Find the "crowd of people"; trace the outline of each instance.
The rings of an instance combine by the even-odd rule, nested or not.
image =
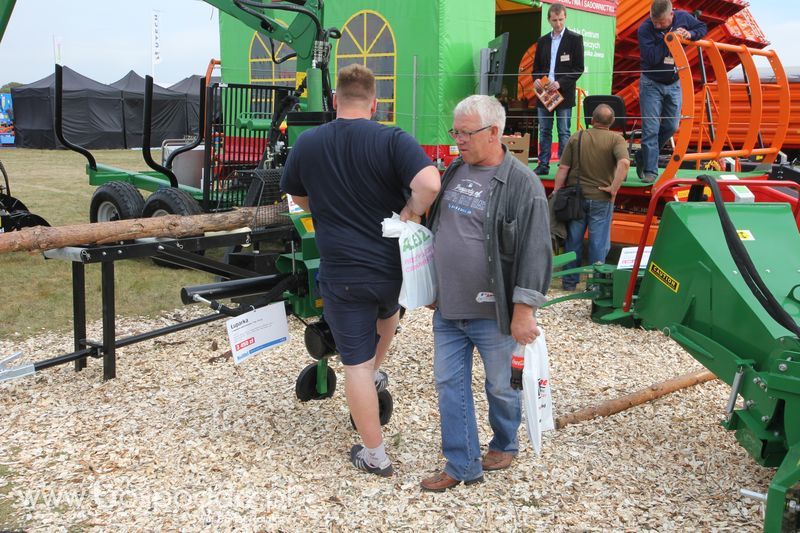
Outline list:
[[[398,322],[402,272],[397,241],[381,237],[381,221],[397,211],[402,221],[424,222],[433,234],[438,291],[433,310],[434,380],[437,391],[444,466],[419,482],[423,491],[443,491],[462,483],[469,485],[483,481],[485,472],[510,468],[519,449],[517,432],[521,423],[521,392],[512,386],[511,356],[514,346],[531,344],[540,334],[536,316],[551,285],[552,249],[548,199],[538,175],[549,173],[553,117],[557,127],[559,164],[553,190],[577,183],[583,191],[583,216],[568,222],[566,250],[575,251],[580,265],[585,230],[589,232],[589,262],[604,262],[609,251],[611,218],[616,195],[631,166],[626,141],[610,129],[616,118],[609,105],[598,105],[592,113],[592,127],[569,136],[576,83],[584,71],[582,35],[566,28],[567,11],[562,4],[552,3],[546,15],[552,31],[539,38],[532,75],[538,92],[552,96],[539,102],[539,162],[534,172],[510,153],[501,142],[506,120],[506,110],[495,97],[480,95],[468,96],[454,107],[450,134],[460,154],[441,176],[416,141],[406,132],[371,120],[377,105],[374,74],[359,63],[339,69],[334,105],[337,119],[299,135],[286,162],[280,187],[314,217],[317,245],[321,260],[318,281],[327,319],[345,370],[345,395],[361,442],[351,447],[350,460],[356,468],[379,476],[390,477],[394,471],[380,428],[378,393],[386,388],[389,376],[379,368],[387,356]],[[672,9],[671,0],[653,0],[649,17],[638,31],[641,48],[644,174],[647,180],[655,180],[658,152],[676,129],[680,95],[674,64],[662,39],[668,31],[691,40],[705,35],[705,25],[686,12]],[[492,438],[482,455],[471,384],[473,353],[476,348],[485,370],[485,388]],[[575,275],[563,277],[563,289],[574,290],[578,280]],[[557,91],[564,99],[550,110],[545,104]]]

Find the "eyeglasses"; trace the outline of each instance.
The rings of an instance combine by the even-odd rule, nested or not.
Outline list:
[[[448,130],[448,134],[455,140],[470,140],[471,136],[492,127],[492,125],[488,125],[473,131],[461,130],[452,129]]]

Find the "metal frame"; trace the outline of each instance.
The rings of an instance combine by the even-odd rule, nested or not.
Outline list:
[[[250,232],[233,232],[222,235],[176,239],[146,239],[129,244],[91,247],[68,247],[44,251],[44,256],[49,259],[58,259],[71,262],[72,274],[73,338],[74,351],[18,368],[6,369],[0,365],[0,381],[31,374],[44,369],[74,361],[75,372],[87,368],[87,357],[103,358],[103,380],[116,378],[116,349],[161,336],[190,328],[224,318],[223,314],[215,313],[177,324],[126,337],[116,338],[115,262],[119,260],[147,257],[155,257],[230,279],[239,279],[258,276],[257,273],[197,255],[190,252],[211,248],[242,245],[250,243]],[[86,316],[86,264],[97,264],[101,265],[102,337],[100,342],[87,339]],[[185,264],[180,261],[187,256],[191,256]]]
[[[629,281],[623,306],[623,312],[630,312],[633,294],[649,230],[655,216],[655,211],[658,204],[665,192],[677,186],[694,185],[703,185],[703,182],[697,179],[673,179],[660,184],[652,193],[647,212],[643,223],[643,227],[634,263]],[[717,184],[727,188],[738,186],[769,188],[775,187],[775,182],[762,180],[718,180]],[[800,215],[800,199],[774,191],[774,194],[784,196],[786,202],[793,206],[793,216],[797,222]],[[781,182],[780,186],[795,189],[800,195],[800,184],[793,182]]]
[[[776,159],[788,132],[789,113],[781,114],[775,133],[769,146],[761,148],[754,147],[759,140],[759,127],[750,129],[740,149],[723,150],[731,122],[731,101],[730,84],[727,77],[727,70],[721,52],[731,52],[736,53],[750,82],[751,104],[748,122],[755,125],[761,123],[763,107],[763,90],[753,56],[762,56],[767,58],[776,76],[776,85],[780,91],[780,108],[789,109],[790,99],[788,80],[783,66],[774,50],[763,50],[705,40],[692,41],[679,38],[675,33],[669,33],[665,38],[666,44],[676,64],[682,91],[682,101],[681,116],[673,153],[667,166],[656,184],[667,182],[673,178],[684,161],[712,160],[727,157],[764,156],[763,164],[771,165]],[[705,49],[709,58],[719,90],[719,119],[715,127],[715,137],[709,151],[686,154],[695,124],[695,88],[686,49],[693,53],[702,54]]]

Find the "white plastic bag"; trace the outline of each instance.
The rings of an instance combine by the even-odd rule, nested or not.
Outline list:
[[[437,286],[433,260],[433,233],[425,227],[412,221],[401,222],[398,214],[393,214],[393,218],[385,218],[382,223],[383,237],[398,238],[400,250],[403,276],[403,282],[399,298],[400,305],[409,310],[432,304],[436,301],[437,291]]]
[[[528,436],[537,455],[541,454],[542,440],[542,433],[555,428],[554,421],[549,369],[549,361],[544,331],[540,326],[541,333],[533,343],[526,346],[525,350],[523,376],[523,403],[525,410]]]

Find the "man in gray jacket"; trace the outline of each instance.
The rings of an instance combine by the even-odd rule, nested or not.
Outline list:
[[[501,142],[505,121],[505,110],[494,97],[476,95],[466,98],[456,106],[450,135],[457,143],[461,156],[451,164],[443,176],[442,193],[431,208],[428,224],[434,233],[434,255],[439,291],[433,322],[435,349],[434,370],[441,420],[442,450],[447,462],[443,471],[421,481],[422,490],[443,491],[461,483],[470,484],[482,481],[484,471],[508,468],[518,450],[517,432],[521,421],[520,391],[511,387],[511,355],[516,344],[530,344],[539,334],[535,312],[546,301],[545,294],[550,283],[552,263],[547,199],[541,183],[531,170],[506,151]],[[485,369],[489,419],[493,434],[488,453],[482,459],[471,390],[473,349],[478,348]]]

